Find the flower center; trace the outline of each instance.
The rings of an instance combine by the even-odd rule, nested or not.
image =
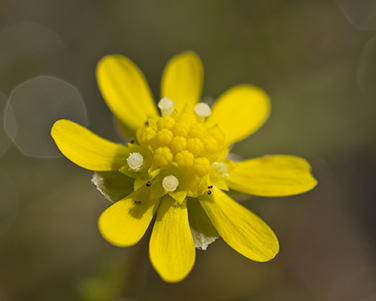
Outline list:
[[[162,117],[150,120],[137,131],[137,139],[143,151],[139,151],[144,155],[151,158],[144,161],[144,157],[138,152],[131,153],[127,159],[130,170],[137,172],[142,168],[139,176],[142,180],[151,182],[150,189],[158,189],[152,184],[155,179],[162,187],[165,192],[175,196],[197,196],[207,192],[207,187],[211,185],[211,171],[225,178],[227,174],[227,166],[223,163],[216,162],[225,160],[227,153],[227,148],[225,144],[225,136],[223,132],[218,126],[206,127],[205,120],[211,113],[211,109],[207,104],[201,103],[197,104],[193,110],[186,108],[181,112],[174,111],[174,104],[169,98],[162,98],[158,105],[162,112]],[[147,170],[148,176],[142,175]],[[142,167],[143,163],[147,168]]]

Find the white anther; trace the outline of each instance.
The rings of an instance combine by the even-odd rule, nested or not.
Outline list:
[[[174,102],[170,99],[166,97],[164,97],[159,101],[158,106],[158,108],[161,110],[162,116],[167,115],[171,115],[174,109]]]
[[[199,120],[203,121],[205,118],[211,115],[211,109],[209,105],[205,103],[201,102],[194,107],[194,111],[196,114]]]
[[[212,166],[212,170],[213,169],[216,171],[223,177],[229,178],[229,176],[227,170],[227,165],[223,163],[214,162]]]
[[[179,181],[178,180],[175,176],[171,175],[168,176],[167,176],[163,179],[162,183],[163,189],[164,187],[165,192],[174,192],[178,186],[179,185]]]
[[[144,159],[142,155],[138,152],[133,152],[135,153],[130,153],[129,157],[126,159],[129,166],[129,170],[131,170],[137,172],[140,170],[143,164]]]

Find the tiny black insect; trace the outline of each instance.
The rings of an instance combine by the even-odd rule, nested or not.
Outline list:
[[[145,125],[149,125],[149,121],[147,121],[146,120]]]
[[[211,195],[212,191],[210,190],[208,190],[207,193],[209,195]]]
[[[130,141],[130,143],[134,144],[135,143],[135,139],[133,138],[131,138]]]
[[[210,189],[213,188],[213,185],[211,185],[207,187]]]
[[[147,187],[150,187],[151,186],[151,182],[149,180],[146,184]]]
[[[136,204],[140,204],[142,202],[138,200],[134,200],[135,205]]]

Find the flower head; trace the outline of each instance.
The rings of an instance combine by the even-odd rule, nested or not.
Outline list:
[[[310,173],[310,165],[303,159],[288,155],[271,155],[235,163],[227,158],[229,145],[243,139],[258,129],[269,117],[270,107],[268,96],[259,88],[249,85],[240,85],[230,89],[220,96],[212,108],[200,101],[203,81],[203,68],[200,60],[194,52],[188,51],[171,58],[164,70],[161,87],[161,99],[158,103],[159,114],[144,76],[134,63],[120,55],[106,56],[98,63],[97,74],[98,84],[105,100],[125,131],[137,138],[126,145],[114,143],[100,137],[76,123],[66,120],[57,120],[52,129],[52,136],[62,153],[77,165],[96,172],[92,180],[104,195],[114,202],[99,218],[99,229],[104,238],[116,246],[126,247],[136,244],[143,236],[155,214],[156,218],[150,241],[150,261],[163,280],[170,282],[180,281],[188,275],[195,262],[195,248],[204,249],[219,236],[236,251],[250,259],[262,262],[270,260],[279,252],[278,240],[272,230],[258,217],[228,196],[224,191],[231,189],[254,196],[283,196],[299,194],[312,189],[317,183]]]

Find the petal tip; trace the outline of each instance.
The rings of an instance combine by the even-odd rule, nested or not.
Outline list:
[[[225,91],[216,101],[212,108],[212,114],[208,117],[207,122],[208,126],[210,125],[219,124],[219,126],[225,133],[227,142],[231,144],[237,142],[246,138],[256,131],[266,122],[270,115],[271,109],[270,99],[266,92],[260,88],[249,84],[239,84]]]

